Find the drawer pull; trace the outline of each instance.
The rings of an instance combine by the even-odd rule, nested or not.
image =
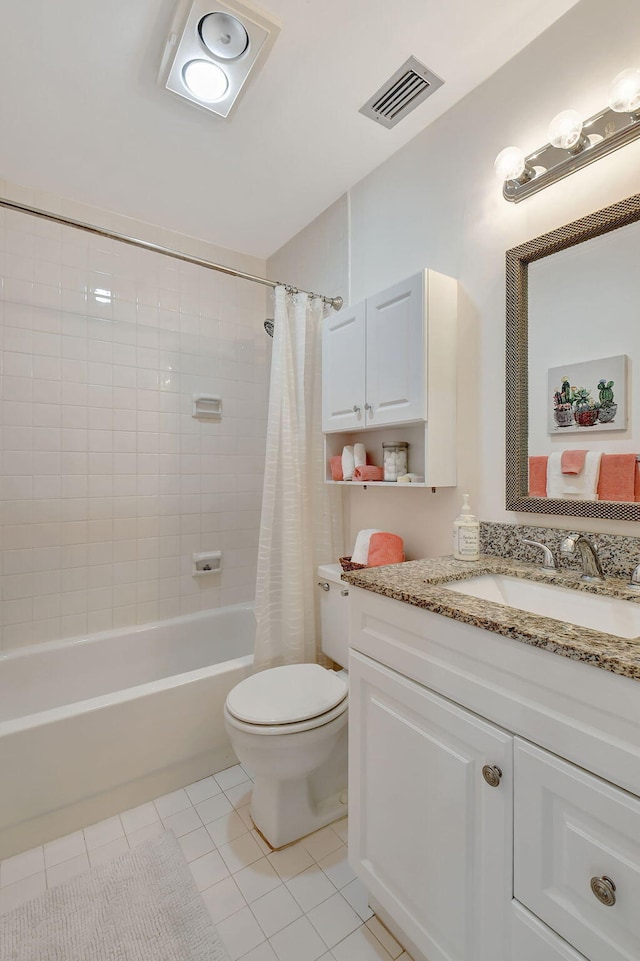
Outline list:
[[[591,889],[596,898],[605,906],[613,906],[616,902],[616,897],[615,893],[616,887],[614,882],[606,875],[601,877],[592,877],[590,883]]]
[[[318,582],[318,586],[324,591],[327,592],[330,590],[330,586],[328,582]]]
[[[502,775],[501,769],[497,766],[484,765],[482,769],[482,774],[484,779],[489,786],[494,787],[499,786]]]

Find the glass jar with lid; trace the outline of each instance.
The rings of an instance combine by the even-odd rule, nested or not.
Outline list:
[[[398,477],[405,475],[408,471],[408,442],[402,441],[388,441],[382,443],[383,453],[384,482],[393,482],[397,481]]]

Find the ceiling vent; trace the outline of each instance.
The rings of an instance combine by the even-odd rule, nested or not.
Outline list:
[[[388,128],[394,126],[443,84],[443,80],[437,76],[412,55],[367,102],[359,112]]]

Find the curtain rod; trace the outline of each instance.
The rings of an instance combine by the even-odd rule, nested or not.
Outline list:
[[[0,206],[77,229],[143,249],[162,254],[181,261],[273,288],[284,286],[291,292],[309,293],[311,297],[320,296],[323,302],[337,311],[343,306],[343,298],[339,296],[333,297],[312,294],[308,291],[300,291],[292,285],[282,285],[276,282],[200,258],[184,254],[176,250],[89,224],[0,197]]]

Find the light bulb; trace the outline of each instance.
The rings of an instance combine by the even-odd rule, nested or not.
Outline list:
[[[549,141],[552,146],[570,151],[572,150],[581,149],[582,134],[583,122],[577,111],[573,110],[566,110],[559,113],[554,117],[549,125],[548,132]]]
[[[522,150],[515,146],[510,146],[503,149],[497,156],[494,163],[494,167],[497,177],[502,181],[515,180],[519,180],[522,176],[525,170],[525,158]]]
[[[183,79],[186,86],[193,96],[204,103],[213,103],[221,100],[225,95],[229,87],[229,83],[226,75],[222,68],[210,61],[204,60],[191,60],[183,67]]]
[[[624,70],[615,77],[611,85],[609,93],[609,107],[616,112],[633,114],[640,110],[640,69],[630,68]]]

